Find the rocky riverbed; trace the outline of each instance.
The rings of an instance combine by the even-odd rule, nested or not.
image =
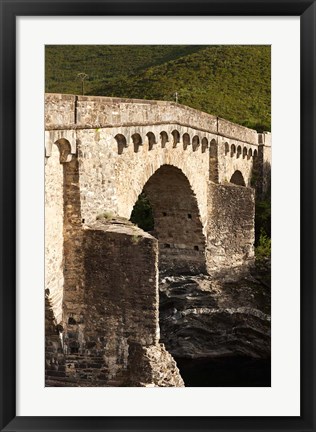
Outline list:
[[[207,275],[189,276],[170,276],[161,278],[160,285],[160,318],[161,340],[169,351],[177,361],[179,368],[183,368],[183,377],[191,367],[193,371],[196,365],[202,370],[206,370],[213,364],[224,368],[226,363],[229,370],[233,372],[235,366],[243,376],[243,368],[254,371],[254,382],[268,382],[268,379],[258,380],[256,373],[256,368],[265,375],[269,375],[270,361],[270,286],[265,273],[261,273],[256,270],[241,278],[233,275],[225,278],[215,279]]]

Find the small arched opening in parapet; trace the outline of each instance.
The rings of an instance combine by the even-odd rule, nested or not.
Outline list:
[[[209,177],[210,181],[217,183],[218,183],[218,147],[217,143],[215,139],[211,139],[213,140],[210,143],[210,147],[209,154],[210,158],[209,169]]]
[[[162,165],[149,179],[145,184],[132,212],[131,221],[144,229],[158,239],[159,249],[159,269],[162,274],[177,275],[205,273],[206,269],[205,250],[205,238],[196,197],[187,178],[182,170],[171,165]],[[139,210],[139,200],[141,203],[144,220],[135,219],[135,208],[141,214]]]
[[[156,144],[156,139],[154,133],[150,132],[149,131],[146,135],[148,139],[148,148],[150,152],[153,148],[154,144]]]
[[[60,163],[63,163],[70,162],[72,158],[71,150],[71,146],[70,142],[66,139],[65,138],[61,138],[56,141],[55,142],[58,148],[60,156]]]
[[[188,133],[184,133],[182,137],[183,144],[183,148],[185,151],[190,144],[190,137]]]
[[[192,140],[192,146],[193,152],[197,151],[200,145],[200,140],[198,136],[196,135],[195,135]]]
[[[169,141],[167,132],[166,131],[162,131],[161,133],[160,131],[161,147],[164,148],[166,147],[166,143]]]
[[[205,153],[208,147],[208,141],[206,137],[203,137],[202,141],[201,146],[202,153]]]
[[[177,130],[173,130],[172,132],[173,138],[173,148],[176,148],[178,143],[180,142],[180,134]]]
[[[253,153],[251,147],[248,152],[248,160],[251,158]]]
[[[142,140],[141,136],[137,133],[136,133],[132,135],[132,139],[134,147],[134,151],[136,154],[139,150],[139,148],[142,144]]]
[[[239,158],[242,152],[242,150],[240,144],[237,148],[237,158]]]
[[[253,153],[253,158],[256,159],[258,155],[258,153],[256,149],[255,149]]]
[[[217,149],[217,143],[215,139],[211,139],[213,140],[210,143],[210,157],[213,159],[217,158],[218,154]]]
[[[231,157],[233,157],[236,153],[236,147],[233,143],[231,146]]]
[[[229,145],[226,141],[225,143],[225,155],[226,157],[229,153]]]
[[[236,170],[232,176],[229,182],[239,186],[246,186],[242,173],[238,170]]]
[[[127,143],[126,138],[125,136],[121,134],[118,134],[114,137],[117,143],[118,154],[120,155],[123,154],[124,148],[127,148]]]
[[[247,158],[247,155],[248,151],[246,147],[243,147],[243,159]]]

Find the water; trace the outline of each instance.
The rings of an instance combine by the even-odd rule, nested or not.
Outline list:
[[[175,358],[186,387],[271,387],[271,363],[270,359],[256,359],[245,357],[226,357],[213,359],[205,358],[194,359],[182,358]]]

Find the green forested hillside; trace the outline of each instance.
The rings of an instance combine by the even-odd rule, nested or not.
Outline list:
[[[81,83],[77,78],[77,74],[83,72],[90,76],[85,82],[85,94],[147,99],[174,100],[174,93],[177,92],[179,103],[204,111],[259,130],[270,130],[271,117],[270,112],[271,88],[270,63],[270,46],[235,46],[231,45],[209,46],[128,45],[122,46],[78,46],[46,46],[46,92],[81,94]]]

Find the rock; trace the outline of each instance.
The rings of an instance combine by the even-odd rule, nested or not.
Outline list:
[[[208,276],[186,276],[165,278],[160,285],[160,316],[161,338],[169,352],[176,358],[194,358],[238,356],[266,359],[270,358],[270,290],[267,286],[251,275],[236,282],[228,283],[221,280],[215,280]]]
[[[175,361],[165,348],[163,344],[157,344],[146,347],[136,343],[131,343],[129,349],[129,368],[130,386],[145,387],[184,387],[184,383],[181,377]]]

